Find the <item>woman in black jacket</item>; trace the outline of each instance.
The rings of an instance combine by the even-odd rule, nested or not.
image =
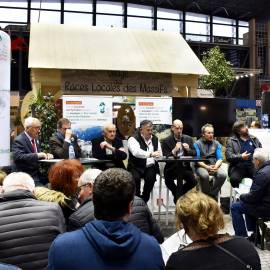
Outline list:
[[[218,234],[219,230],[224,228],[223,214],[215,200],[200,192],[188,192],[177,201],[176,210],[176,216],[178,223],[182,224],[186,233],[193,242],[185,247],[172,254],[169,259],[166,265],[166,270],[186,269],[193,270],[197,269],[204,270],[218,269],[227,270],[242,270],[251,266],[253,270],[260,270],[261,268],[259,257],[254,247],[247,239],[239,237],[233,237],[226,234]]]

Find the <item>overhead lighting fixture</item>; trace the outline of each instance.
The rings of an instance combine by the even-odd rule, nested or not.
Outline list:
[[[239,78],[239,76],[236,76],[235,79],[238,80]]]

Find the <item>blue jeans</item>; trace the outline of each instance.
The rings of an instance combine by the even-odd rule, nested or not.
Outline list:
[[[239,202],[236,202],[232,204],[231,209],[232,220],[233,226],[235,233],[235,235],[240,236],[247,237],[247,231],[250,231],[255,232],[256,226],[256,217],[252,216],[248,214],[248,210],[243,204]],[[245,215],[245,219],[244,219],[243,215]]]

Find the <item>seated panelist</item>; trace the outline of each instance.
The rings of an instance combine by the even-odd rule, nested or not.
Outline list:
[[[112,162],[108,162],[101,164],[95,164],[95,167],[101,170],[106,170],[106,169],[114,167],[126,169],[125,168],[123,161],[127,158],[127,154],[124,149],[122,140],[117,137],[116,136],[116,127],[113,123],[109,123],[104,125],[103,130],[103,135],[100,137],[93,140],[92,141],[92,153],[93,157],[102,160],[109,160]]]
[[[56,159],[71,159],[80,158],[81,156],[81,150],[78,144],[76,135],[72,134],[71,127],[71,123],[68,119],[64,118],[62,118],[58,120],[57,125],[57,132],[51,137],[49,142],[50,146],[50,149],[52,153]]]

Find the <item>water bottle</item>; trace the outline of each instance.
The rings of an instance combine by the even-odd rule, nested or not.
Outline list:
[[[72,144],[70,144],[69,149],[69,159],[75,159],[76,158],[74,148]]]

